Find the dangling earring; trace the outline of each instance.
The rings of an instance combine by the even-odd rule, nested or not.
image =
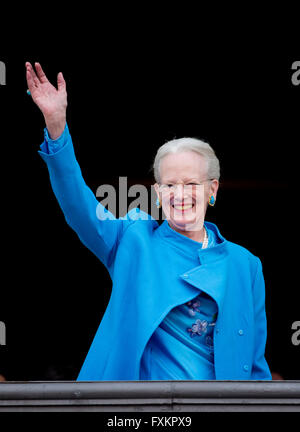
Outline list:
[[[156,207],[159,208],[161,208],[161,202],[158,196],[156,202]]]
[[[213,195],[211,195],[210,200],[209,198],[208,204],[213,207],[215,204],[215,199]]]

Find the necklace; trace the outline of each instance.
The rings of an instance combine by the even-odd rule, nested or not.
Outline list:
[[[204,237],[202,245],[202,249],[203,249],[207,248],[208,244],[208,235],[205,227],[203,224],[204,232]]]

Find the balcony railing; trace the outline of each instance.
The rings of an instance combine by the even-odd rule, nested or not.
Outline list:
[[[235,411],[264,411],[300,411],[300,381],[108,381],[94,382],[52,381],[50,382],[6,382],[0,383],[0,411],[99,411],[110,412],[114,411],[151,412],[160,412]]]

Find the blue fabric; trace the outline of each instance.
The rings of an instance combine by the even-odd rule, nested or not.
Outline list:
[[[69,135],[69,131],[67,123],[61,136],[54,140],[50,138],[47,128],[44,128],[44,141],[40,147],[43,152],[49,154],[53,154],[55,153],[63,147],[67,141]]]
[[[209,296],[202,292],[197,297],[182,305],[176,307],[170,311],[160,324],[151,337],[144,351],[141,361],[140,380],[187,380],[198,379],[208,380],[215,379],[214,367],[213,334],[217,313],[217,306],[215,301]],[[218,242],[212,230],[208,230],[208,248],[213,246]],[[199,243],[200,249],[203,243]]]
[[[140,379],[145,380],[210,380],[215,379],[214,365],[213,330],[216,322],[217,310],[217,306],[214,300],[204,293],[200,293],[197,297],[190,301],[173,309],[163,320],[153,334],[150,339],[143,354],[141,362]]]
[[[67,222],[87,248],[91,250],[107,268],[112,281],[112,293],[104,315],[79,374],[78,380],[139,380],[143,354],[151,337],[170,311],[204,293],[215,301],[218,312],[213,334],[214,356],[214,378],[220,380],[272,379],[264,354],[266,339],[265,290],[261,261],[246,249],[225,239],[215,224],[205,221],[206,228],[214,233],[218,244],[201,250],[200,244],[171,229],[166,220],[160,225],[146,213],[133,209],[123,218],[116,219],[111,213],[105,213],[104,208],[97,200],[94,194],[85,183],[75,156],[71,137],[66,127],[61,139],[62,144],[54,153],[47,152],[45,141],[38,152],[47,165],[53,190]],[[89,293],[93,302],[92,288]],[[89,289],[84,286],[84,293]],[[178,358],[183,359],[180,352]]]

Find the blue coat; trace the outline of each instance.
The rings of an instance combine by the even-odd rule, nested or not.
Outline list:
[[[63,147],[53,154],[39,151],[48,168],[52,187],[67,222],[78,235],[83,244],[91,250],[107,268],[112,281],[112,291],[110,300],[77,380],[139,380],[140,362],[146,345],[156,328],[171,309],[190,300],[203,290],[217,302],[218,315],[214,333],[214,351],[215,375],[217,380],[259,380],[272,379],[264,354],[266,340],[265,289],[261,261],[246,249],[225,239],[214,224],[205,221],[206,227],[214,231],[220,243],[211,248],[199,249],[200,244],[170,229],[166,219],[161,225],[144,213],[133,209],[122,219],[105,220],[104,209],[84,182],[79,165],[76,160],[71,138],[67,130]]]

